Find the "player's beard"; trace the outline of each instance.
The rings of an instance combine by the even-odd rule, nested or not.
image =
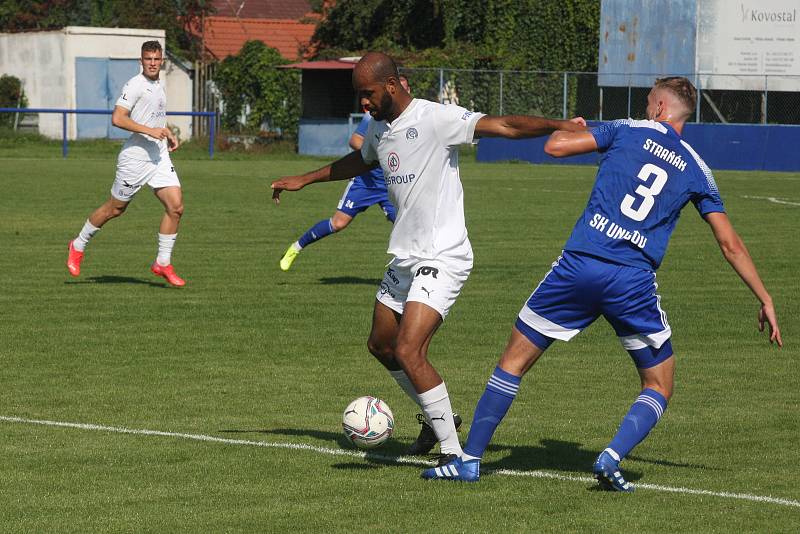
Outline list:
[[[386,120],[391,113],[392,107],[393,102],[391,97],[388,92],[384,92],[381,98],[378,108],[377,108],[373,117],[377,121]]]

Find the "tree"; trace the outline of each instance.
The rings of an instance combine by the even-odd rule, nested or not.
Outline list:
[[[211,0],[174,0],[166,2],[162,0],[146,0],[111,2],[104,0],[53,0],[45,1],[23,0],[3,0],[0,4],[0,31],[49,30],[62,28],[69,25],[103,27],[160,28],[166,30],[166,45],[169,50],[189,59],[197,59],[202,52],[199,45],[199,22],[203,16],[214,12]]]
[[[573,0],[566,3],[551,0],[430,0],[363,0],[359,2],[339,2],[327,11],[313,38],[315,48],[325,57],[331,51],[356,53],[371,49],[379,49],[390,53],[411,56],[423,50],[439,49],[450,55],[460,49],[466,50],[463,55],[472,54],[476,63],[506,69],[596,71],[598,54],[600,2],[596,0]]]
[[[256,132],[265,129],[280,132],[283,137],[294,138],[297,132],[300,106],[300,85],[298,73],[288,69],[278,69],[279,65],[288,63],[276,49],[269,47],[262,42],[253,40],[245,43],[238,55],[226,57],[218,66],[214,78],[224,103],[223,125],[227,128],[234,130],[244,129]],[[249,107],[246,122],[243,126],[239,120]]]

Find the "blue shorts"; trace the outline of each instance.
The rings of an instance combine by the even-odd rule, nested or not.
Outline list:
[[[370,187],[366,186],[360,176],[350,180],[336,209],[350,216],[354,217],[367,209],[372,205],[379,204],[383,211],[385,216],[393,223],[396,216],[395,208],[389,200],[387,190],[383,187],[376,186]]]
[[[546,349],[554,339],[568,341],[602,315],[612,325],[623,346],[630,354],[638,368],[648,368],[659,364],[672,355],[671,333],[666,314],[661,308],[655,273],[641,268],[617,264],[582,253],[563,252],[536,288],[518,316],[515,327],[540,349]]]

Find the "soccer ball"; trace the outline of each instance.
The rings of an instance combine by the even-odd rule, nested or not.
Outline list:
[[[369,396],[363,396],[351,402],[344,411],[342,425],[344,433],[348,440],[359,448],[368,449],[378,447],[389,439],[393,432],[394,426],[394,420],[392,412],[385,402],[377,398]]]

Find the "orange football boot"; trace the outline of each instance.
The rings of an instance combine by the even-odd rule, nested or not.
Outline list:
[[[182,287],[187,283],[175,273],[172,265],[162,266],[156,262],[153,262],[151,266],[151,272],[156,275],[164,278],[171,285],[175,287]]]
[[[70,274],[74,277],[78,277],[80,274],[80,270],[81,264],[84,254],[85,253],[77,250],[73,247],[73,241],[69,241],[67,266]]]

